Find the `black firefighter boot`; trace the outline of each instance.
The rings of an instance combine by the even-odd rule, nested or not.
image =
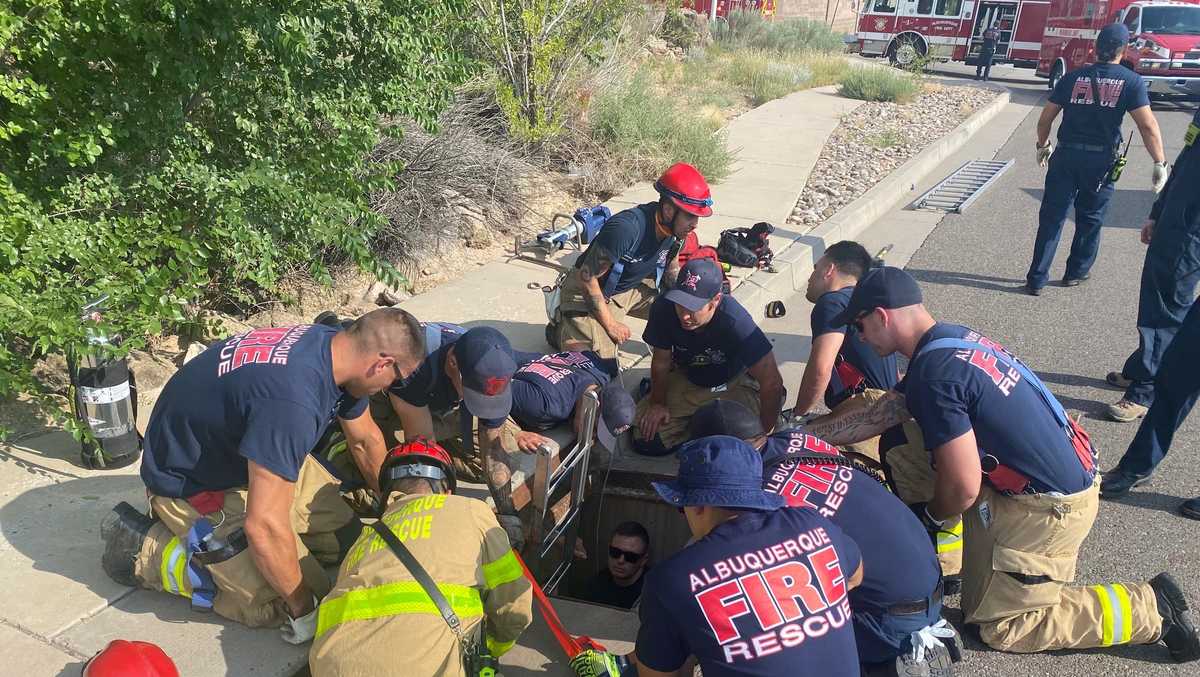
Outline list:
[[[119,502],[103,520],[100,528],[101,536],[106,545],[102,558],[102,567],[109,577],[120,584],[136,587],[141,583],[135,575],[135,564],[148,532],[157,520],[153,519],[126,502]]]
[[[1167,647],[1173,660],[1180,663],[1194,661],[1200,659],[1200,638],[1188,612],[1188,604],[1184,593],[1169,573],[1161,573],[1150,580],[1149,584],[1155,592],[1159,614],[1163,618],[1162,633],[1160,639]]]

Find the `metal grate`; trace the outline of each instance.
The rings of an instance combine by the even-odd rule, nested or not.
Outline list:
[[[995,161],[974,160],[966,163],[917,199],[913,204],[915,209],[961,213],[991,184],[1014,163],[1014,159],[1006,162]]]

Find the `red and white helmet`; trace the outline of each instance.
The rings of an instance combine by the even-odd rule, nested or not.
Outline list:
[[[379,485],[385,497],[390,491],[390,485],[397,479],[412,477],[443,481],[453,494],[456,488],[456,476],[450,456],[441,445],[422,436],[419,436],[412,440],[394,447],[389,452],[382,465],[380,473]]]
[[[173,662],[157,645],[148,642],[119,640],[111,641],[105,648],[90,659],[83,668],[82,677],[179,677],[179,673]]]
[[[675,205],[686,212],[702,217],[712,216],[712,202],[710,188],[705,179],[694,166],[681,162],[673,165],[666,170],[654,184],[656,190],[659,194],[672,200]]]

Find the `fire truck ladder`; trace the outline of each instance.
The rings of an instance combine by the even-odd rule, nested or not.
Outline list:
[[[1006,162],[995,161],[973,160],[966,163],[922,195],[913,204],[914,209],[960,213],[964,212],[982,192],[994,182],[1003,173],[1014,164],[1014,159]]]

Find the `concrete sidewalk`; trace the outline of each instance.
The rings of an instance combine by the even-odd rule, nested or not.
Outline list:
[[[213,616],[193,614],[182,599],[116,585],[100,569],[99,521],[121,499],[141,507],[145,495],[135,467],[104,473],[78,467],[78,445],[65,433],[51,432],[10,444],[0,444],[0,613],[0,663],[8,674],[41,675],[77,675],[83,661],[114,638],[139,639],[160,643],[185,675],[291,675],[306,663],[306,650],[282,643],[275,630],[249,630]],[[843,115],[861,103],[840,98],[829,87],[793,94],[748,112],[730,123],[726,133],[739,158],[735,173],[714,188],[714,216],[700,221],[700,242],[715,245],[721,230],[762,221],[783,224],[804,187],[824,143]],[[462,278],[405,302],[403,307],[422,319],[497,326],[522,350],[546,350],[544,301],[541,286],[554,282],[554,269],[512,258],[484,265]],[[785,376],[793,385],[806,355],[805,320],[790,316],[763,326],[784,355]],[[650,184],[637,184],[608,203],[615,210],[657,198]],[[640,363],[646,348],[636,341],[622,361],[630,367],[623,379],[632,387],[646,371]],[[771,245],[778,254],[808,234],[778,228]],[[647,467],[651,460],[619,454],[615,463]],[[798,260],[787,273],[789,289],[803,272]],[[737,290],[750,270],[735,268],[730,277]],[[560,251],[553,260],[568,264],[576,254]],[[553,664],[540,664],[535,673],[555,672]],[[630,329],[640,337],[643,323],[633,319]],[[761,317],[762,308],[753,306],[751,313]],[[665,469],[674,462],[658,459]]]

